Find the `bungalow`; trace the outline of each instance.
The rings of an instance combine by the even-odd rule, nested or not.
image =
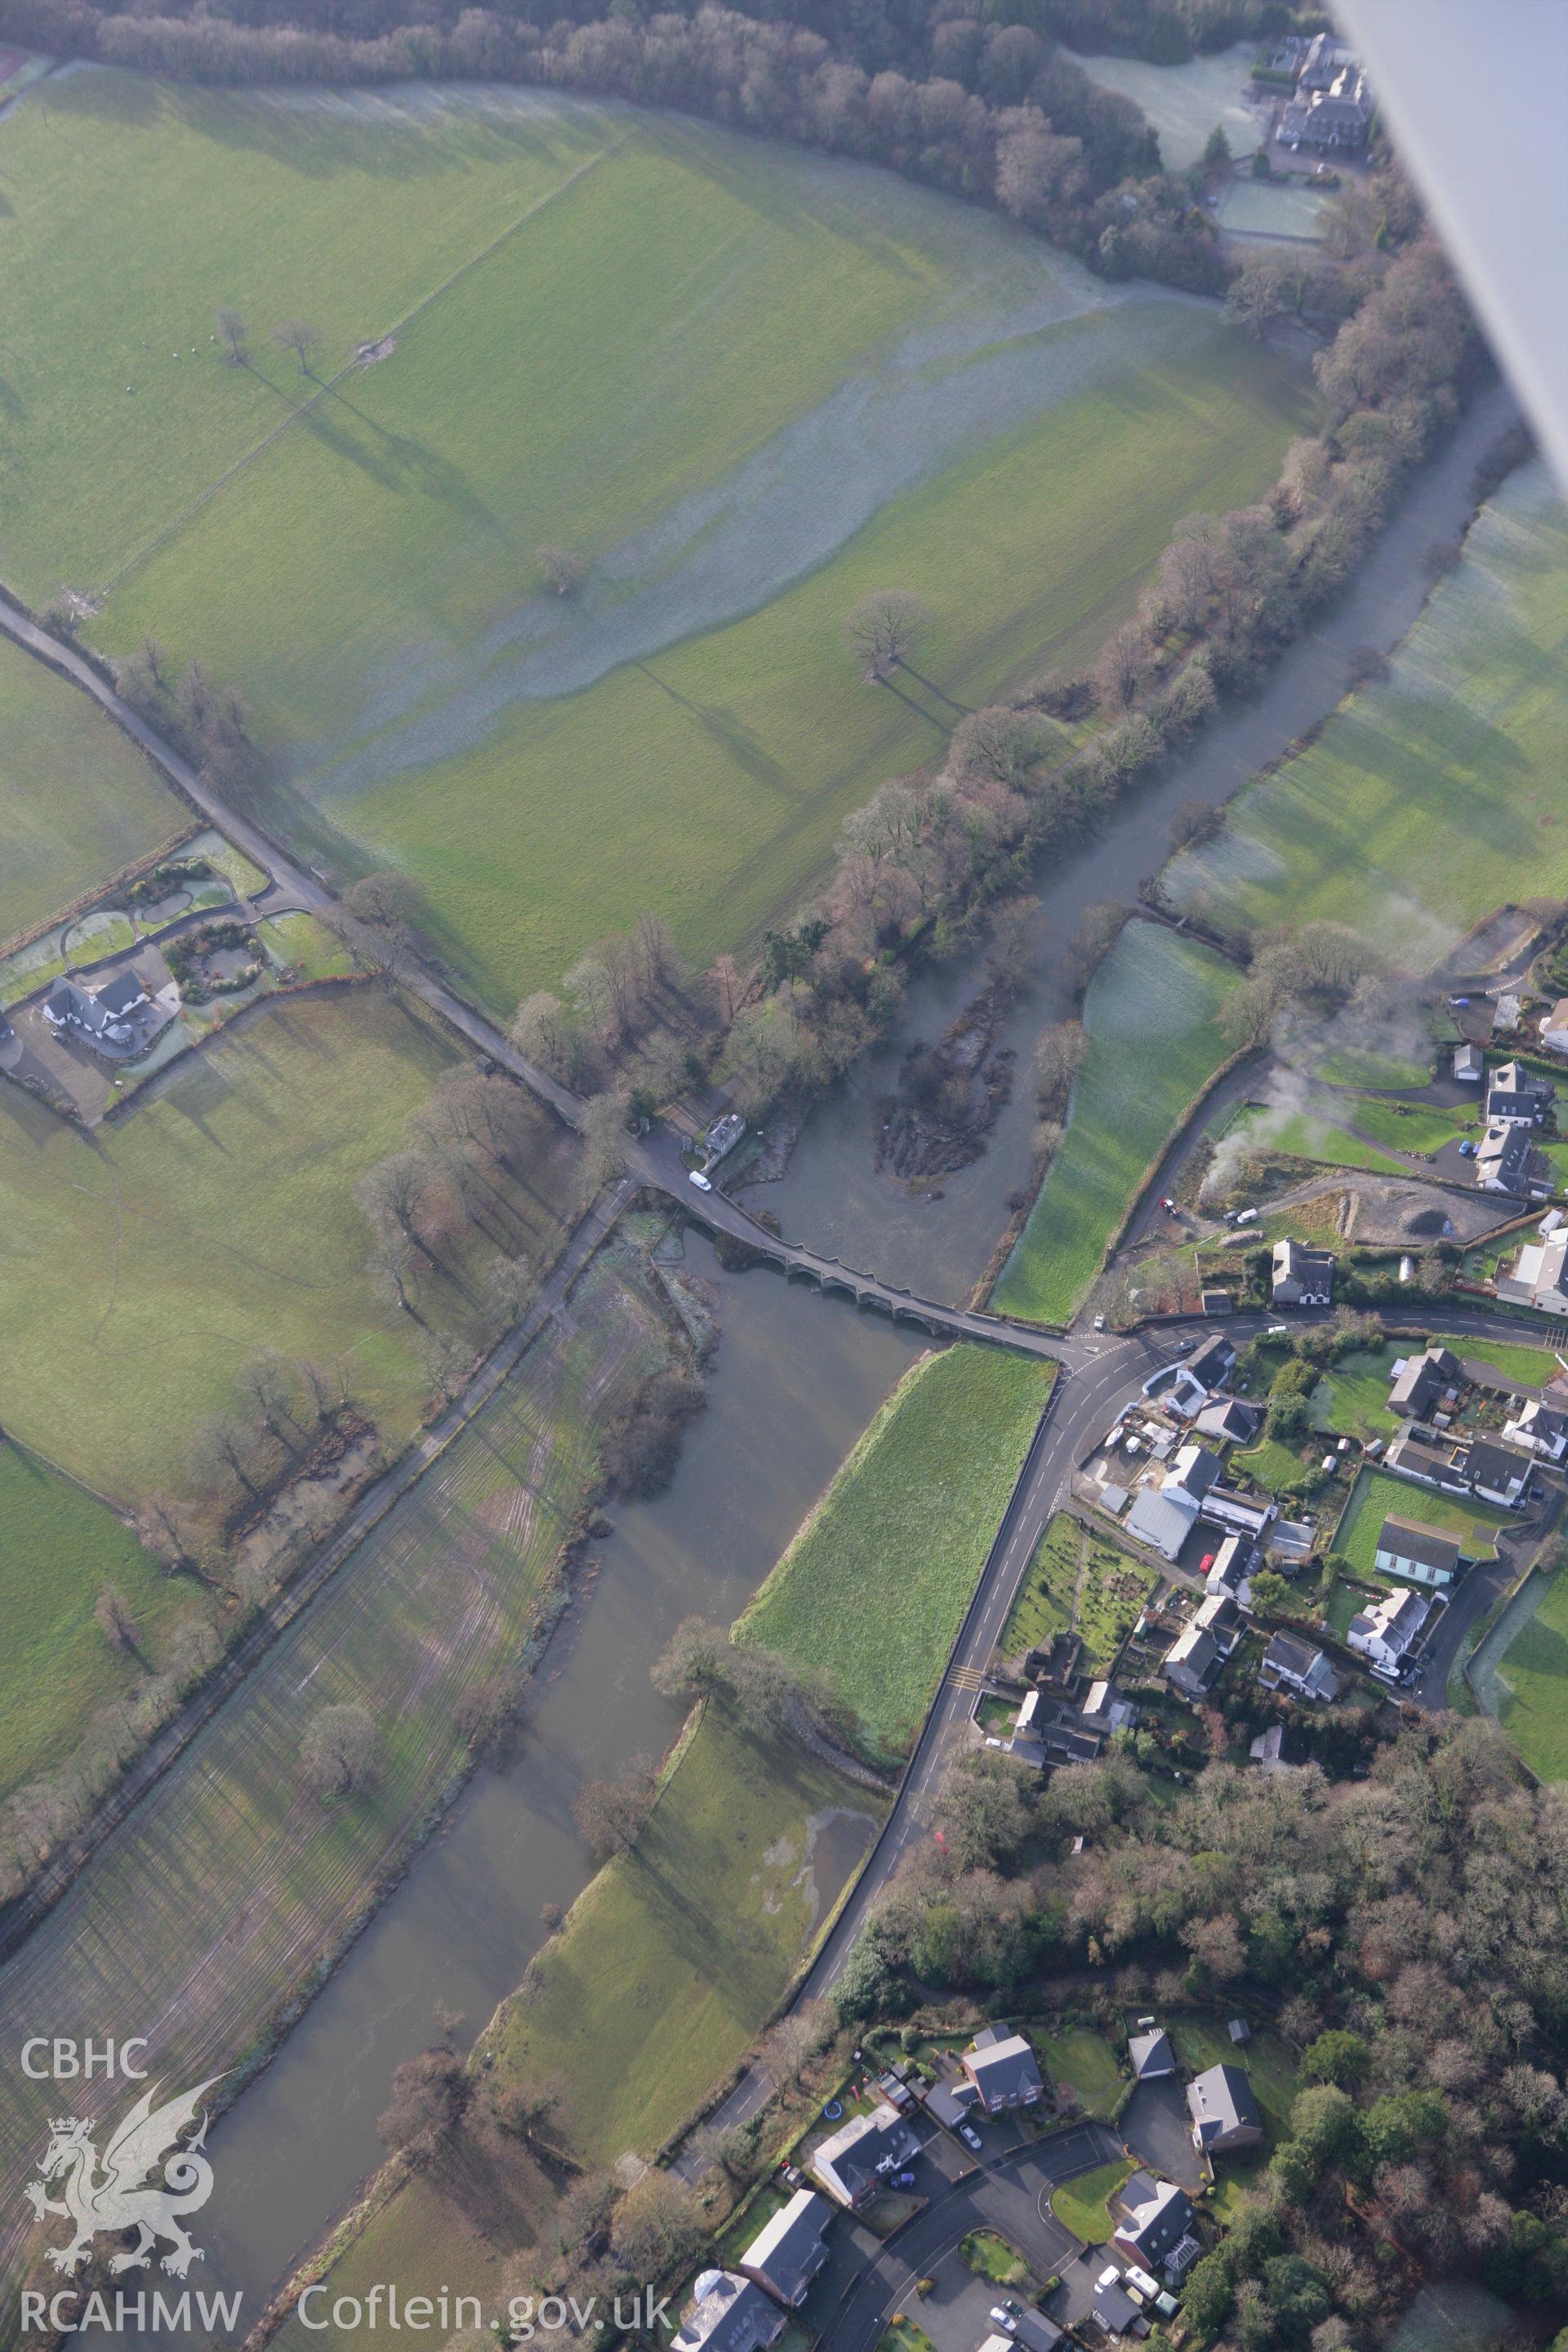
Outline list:
[[[1230,2063],[1219,2063],[1196,2076],[1185,2089],[1194,2147],[1210,2155],[1261,2144],[1265,2133],[1246,2071]]]
[[[1486,1096],[1486,1114],[1489,1126],[1541,1126],[1555,1097],[1555,1089],[1550,1082],[1527,1070],[1522,1064],[1513,1060],[1492,1070]]]
[[[1166,2032],[1161,2029],[1155,2028],[1129,2038],[1129,2056],[1135,2078],[1140,2082],[1173,2076],[1177,2070],[1173,2050]]]
[[[912,2131],[891,2105],[882,2102],[869,2113],[852,2117],[839,2131],[819,2145],[810,2161],[818,2181],[838,2202],[853,2210],[876,2197],[886,2176],[901,2168],[917,2154],[919,2144]]]
[[[828,2258],[824,2236],[833,2210],[825,2199],[810,2189],[801,2189],[773,2215],[739,2257],[738,2268],[742,2274],[792,2310],[803,2301],[811,2281]]]
[[[1485,1137],[1477,1149],[1474,1160],[1476,1187],[1490,1192],[1524,1196],[1531,1189],[1533,1156],[1527,1125],[1489,1124]]]
[[[1200,1505],[1220,1477],[1222,1467],[1221,1457],[1196,1443],[1189,1443],[1179,1449],[1164,1483],[1167,1493],[1173,1486],[1183,1488]]]
[[[1413,1585],[1392,1589],[1377,1601],[1351,1619],[1346,1637],[1349,1648],[1366,1658],[1374,1669],[1394,1675],[1416,1648],[1433,1606]]]
[[[1484,1076],[1484,1058],[1479,1048],[1473,1044],[1466,1042],[1456,1047],[1452,1061],[1453,1075],[1456,1080],[1468,1084],[1479,1084]]]
[[[1451,1582],[1460,1566],[1461,1551],[1456,1538],[1426,1523],[1392,1515],[1382,1523],[1373,1561],[1378,1570],[1427,1585],[1439,1586]]]
[[[1531,1473],[1531,1464],[1506,1447],[1482,1438],[1470,1443],[1465,1461],[1470,1486],[1476,1494],[1500,1507],[1515,1510],[1522,1506]]]
[[[1236,1348],[1222,1334],[1210,1334],[1187,1360],[1185,1368],[1189,1374],[1210,1391],[1218,1389],[1228,1377],[1236,1360]]]
[[[1510,1273],[1504,1275],[1500,1268],[1496,1287],[1499,1299],[1521,1304],[1555,1317],[1568,1314],[1568,1225],[1564,1225],[1521,1247]]]
[[[1224,1397],[1215,1400],[1198,1412],[1193,1426],[1199,1436],[1246,1445],[1251,1443],[1261,1417],[1261,1410],[1231,1397]]]
[[[1384,1467],[1397,1475],[1459,1496],[1471,1491],[1465,1450],[1461,1445],[1439,1444],[1429,1433],[1418,1435],[1411,1432],[1394,1442],[1384,1455]]]
[[[1297,1635],[1283,1632],[1273,1634],[1258,1667],[1259,1680],[1268,1688],[1284,1689],[1305,1700],[1331,1702],[1337,1696],[1338,1682],[1326,1654]]]
[[[978,2032],[960,2062],[989,2115],[1036,2105],[1043,2095],[1044,2086],[1034,2048],[1024,2036],[994,2024]]]
[[[1524,1404],[1504,1426],[1503,1436],[1510,1443],[1552,1463],[1561,1462],[1568,1449],[1568,1412],[1547,1404],[1542,1398],[1536,1398]]]
[[[1194,2211],[1189,2198],[1179,2187],[1140,2169],[1129,2176],[1113,2200],[1118,2218],[1112,2233],[1115,2248],[1124,2255],[1145,2265],[1160,2263],[1188,2230]]]
[[[1541,1026],[1542,1044],[1550,1051],[1568,1055],[1568,997],[1557,1001],[1542,1017]]]
[[[751,2281],[731,2272],[714,2269],[701,2272],[695,2284],[692,2297],[682,2314],[681,2325],[671,2340],[671,2352],[760,2352],[778,2340],[787,2324],[786,2315]]]
[[[1388,1398],[1388,1410],[1401,1415],[1421,1420],[1428,1414],[1448,1387],[1457,1383],[1462,1373],[1458,1359],[1447,1348],[1436,1344],[1421,1354],[1408,1357],[1396,1365]]]
[[[1275,1307],[1321,1307],[1331,1304],[1335,1259],[1331,1252],[1310,1249],[1291,1239],[1281,1239],[1273,1245],[1270,1300]]]

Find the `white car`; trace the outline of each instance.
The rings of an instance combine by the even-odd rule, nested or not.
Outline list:
[[[961,2138],[975,2152],[982,2152],[983,2143],[979,2135],[970,2124],[963,2123],[958,2126]]]
[[[693,1170],[689,1172],[689,1181],[695,1187],[704,1192],[710,1192],[713,1187],[707,1175],[699,1170]]]
[[[1093,1318],[1092,1328],[1097,1332],[1104,1332],[1106,1319],[1103,1313],[1097,1313]]]

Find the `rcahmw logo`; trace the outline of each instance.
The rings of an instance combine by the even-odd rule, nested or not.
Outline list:
[[[184,2219],[205,2206],[213,2191],[213,2169],[204,2149],[209,2116],[201,2102],[220,2077],[215,2076],[161,2102],[159,2083],[149,2083],[112,2130],[100,2154],[98,2142],[104,2127],[89,2117],[68,2114],[52,2118],[38,2172],[23,2191],[41,2222],[61,2220],[70,2226],[67,2242],[45,2249],[45,2259],[56,2271],[73,2277],[103,2236],[122,2242],[106,2265],[111,2277],[147,2268],[162,2244],[161,2269],[181,2280],[205,2252],[189,2236]],[[34,2079],[84,2080],[99,2074],[145,2081],[145,2040],[99,2043],[36,2037],[22,2045],[22,2071]],[[125,2326],[127,2314],[115,2315],[101,2294],[83,2298],[74,2291],[49,2295],[28,2292],[22,2296],[25,2326]],[[203,2295],[202,2326],[234,2325],[240,2297]],[[184,2326],[189,2295],[170,2304],[159,2294],[152,2325]],[[132,2325],[146,2326],[145,2298],[138,2295]]]

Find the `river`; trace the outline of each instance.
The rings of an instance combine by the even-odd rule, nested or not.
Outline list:
[[[437,2036],[438,2010],[461,2012],[469,2039],[515,1983],[542,1937],[542,1906],[571,1903],[593,1868],[571,1818],[571,1801],[584,1780],[615,1774],[637,1752],[663,1752],[682,1712],[653,1692],[647,1668],[682,1617],[698,1613],[726,1623],[741,1611],[891,1386],[921,1351],[921,1339],[772,1276],[723,1275],[706,1239],[688,1237],[689,1265],[717,1287],[721,1336],[706,1412],[691,1428],[673,1490],[658,1501],[618,1507],[599,1574],[563,1623],[546,1656],[521,1756],[507,1769],[482,1770],[267,2070],[210,2135],[221,2190],[203,2225],[208,2284],[245,2289],[252,2315],[382,2154],[374,2127],[395,2064]],[[818,1894],[826,1908],[864,1851],[865,1833],[826,1839],[816,1848]]]
[[[1170,816],[1188,799],[1223,802],[1332,709],[1345,689],[1350,651],[1365,644],[1390,651],[1415,620],[1428,590],[1420,558],[1432,544],[1454,540],[1469,516],[1471,478],[1479,457],[1518,412],[1510,392],[1498,384],[1474,404],[1436,460],[1421,477],[1351,593],[1287,653],[1262,694],[1217,719],[1186,752],[1163,763],[1087,845],[1046,860],[1032,885],[1040,903],[1034,925],[1034,982],[1016,1002],[999,1041],[1017,1052],[1015,1088],[978,1162],[942,1180],[942,1200],[911,1199],[898,1181],[873,1170],[875,1105],[894,1089],[902,1055],[914,1040],[932,1045],[983,983],[983,957],[922,974],[912,986],[893,1034],[816,1110],[783,1181],[749,1189],[747,1205],[773,1211],[788,1235],[924,1296],[956,1304],[981,1273],[1009,1215],[1008,1199],[1029,1181],[1034,1109],[1030,1061],[1040,1028],[1070,1009],[1061,973],[1062,951],[1084,905],[1104,899],[1134,904],[1140,883],[1156,874],[1168,856]]]
[[[436,2035],[438,2011],[460,2012],[471,2035],[516,1981],[542,1937],[541,1906],[571,1902],[591,1869],[569,1811],[580,1784],[668,1744],[678,1714],[651,1690],[647,1667],[683,1615],[731,1619],[754,1590],[881,1401],[921,1349],[921,1339],[773,1277],[722,1275],[706,1241],[689,1239],[695,1267],[717,1286],[721,1338],[707,1412],[691,1430],[671,1493],[658,1502],[621,1508],[592,1590],[575,1605],[548,1653],[522,1756],[510,1769],[482,1771],[264,2074],[211,2134],[223,2193],[205,2226],[207,2284],[244,2288],[253,2315],[380,2157],[374,2125],[395,2065]],[[784,1179],[751,1195],[780,1214],[787,1233],[927,1295],[957,1299],[983,1267],[1029,1167],[1031,1046],[1040,1025],[1065,1010],[1058,950],[1085,902],[1126,899],[1164,862],[1169,815],[1186,798],[1225,799],[1340,698],[1352,646],[1392,646],[1415,619],[1425,595],[1420,553],[1463,526],[1475,463],[1514,412],[1500,386],[1478,403],[1413,493],[1351,596],[1283,660],[1265,694],[1219,722],[1117,814],[1098,838],[1040,873],[1036,982],[1013,1010],[1006,1041],[1018,1050],[1018,1083],[981,1160],[946,1181],[942,1201],[918,1203],[872,1171],[872,1103],[888,1090],[907,1042],[935,1039],[982,982],[984,958],[918,980],[893,1040],[814,1115]],[[834,1867],[820,1874],[825,1904],[858,1857],[853,1841],[835,1840]]]

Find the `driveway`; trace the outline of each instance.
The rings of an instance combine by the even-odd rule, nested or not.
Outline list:
[[[1184,2087],[1173,2075],[1139,2083],[1121,2117],[1121,2127],[1128,2148],[1156,2173],[1194,2194],[1205,2184],[1202,2165],[1190,2137],[1190,2121]]]
[[[996,2295],[987,2281],[966,2282],[956,2250],[964,2236],[977,2228],[993,2228],[1016,2248],[1041,2280],[1069,2269],[1078,2252],[1078,2241],[1049,2214],[1049,2195],[1055,2184],[1121,2156],[1116,2135],[1098,2122],[1085,2122],[993,2160],[984,2159],[963,2180],[950,2185],[926,2155],[919,2162],[918,2186],[931,2201],[884,2243],[848,2216],[839,2221],[829,2234],[829,2262],[812,2286],[802,2315],[822,2336],[823,2352],[870,2352],[895,2309],[915,2310],[942,2352],[970,2352],[989,2329],[985,2315]],[[929,2275],[939,2282],[931,2302],[943,2334],[938,2338],[914,2293],[915,2282]]]

